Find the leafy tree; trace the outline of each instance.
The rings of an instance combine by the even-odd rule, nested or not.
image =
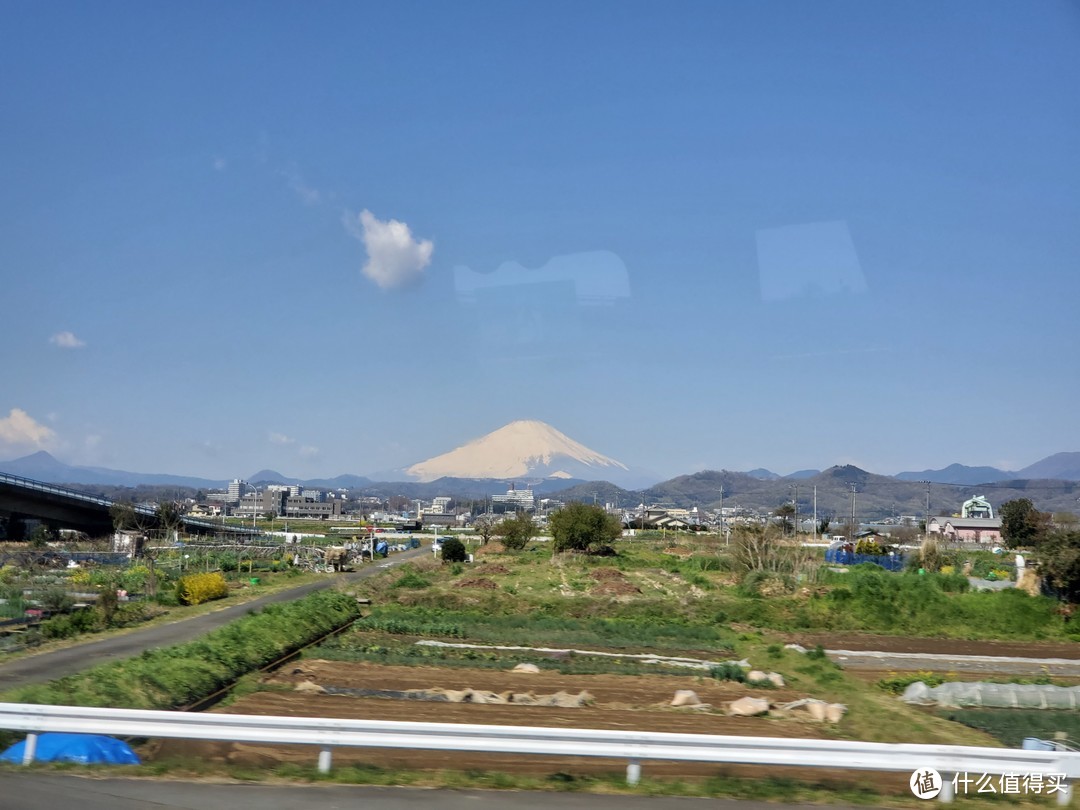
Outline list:
[[[46,524],[41,523],[31,532],[27,539],[32,547],[37,548],[45,548],[47,544],[55,539],[53,532]]]
[[[463,542],[456,538],[449,538],[442,543],[442,558],[444,563],[465,562],[467,558],[466,550]]]
[[[1054,589],[1058,591],[1062,598],[1074,603],[1080,601],[1080,530],[1054,532],[1046,535],[1039,548],[1039,571]]]
[[[609,514],[600,506],[574,502],[564,507],[549,518],[549,524],[556,552],[572,550],[594,553],[622,536],[622,525],[619,519]]]
[[[795,515],[795,508],[793,504],[789,503],[785,503],[774,510],[774,515],[780,518],[782,527],[784,534],[787,534],[792,525],[792,520]]]
[[[475,531],[480,538],[480,545],[482,546],[487,544],[495,533],[495,528],[499,523],[498,519],[493,515],[489,514],[484,514],[479,516],[474,520],[472,525]]]
[[[830,519],[826,517],[821,519],[818,526],[818,533],[823,536],[827,534],[829,530],[831,523]]]
[[[1011,547],[1038,545],[1047,533],[1049,520],[1046,514],[1038,511],[1030,499],[1022,498],[1002,503],[999,512],[1002,522],[1001,531],[1006,543]]]
[[[527,512],[519,511],[513,517],[505,518],[494,528],[493,533],[501,538],[501,542],[505,548],[513,550],[522,550],[537,533],[536,526],[532,518]]]

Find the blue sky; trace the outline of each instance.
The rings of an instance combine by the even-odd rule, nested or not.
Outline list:
[[[542,419],[597,451],[664,476],[710,468],[791,470],[850,462],[881,473],[963,462],[1019,468],[1057,450],[1076,450],[1080,281],[1080,6],[1068,1],[792,2],[65,3],[8,5],[0,28],[0,272],[5,292],[0,347],[0,459],[47,449],[65,462],[213,477],[245,476],[265,466],[302,478],[403,467],[521,418]]]

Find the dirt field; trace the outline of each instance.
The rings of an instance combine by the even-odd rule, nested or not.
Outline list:
[[[810,648],[820,645],[825,649],[838,650],[922,653],[952,655],[978,655],[1035,658],[1053,658],[1080,659],[1080,643],[1057,642],[972,641],[949,639],[920,638],[852,633],[829,633],[811,634],[792,635],[788,641]]]
[[[693,689],[703,701],[715,706],[752,693],[778,703],[808,696],[788,689],[758,690],[739,684],[689,676],[564,675],[556,673],[523,674],[500,671],[381,666],[363,663],[304,661],[287,666],[267,680],[272,684],[293,685],[307,679],[324,686],[365,689],[404,690],[433,688],[546,693],[588,691],[594,699],[590,706],[567,708],[453,703],[271,691],[247,695],[223,711],[234,713],[486,724],[647,730],[651,731],[807,738],[829,736],[827,727],[805,718],[735,718],[689,709],[674,709],[666,706],[677,689]],[[386,768],[476,770],[544,774],[621,773],[626,761],[486,754],[444,753],[423,750],[343,749],[334,752],[335,764],[367,764]],[[178,756],[261,767],[287,762],[312,765],[318,752],[307,746],[276,747],[191,741],[162,741],[146,752],[149,759]],[[712,765],[649,762],[644,765],[648,775],[698,777],[726,774],[761,776],[763,768],[722,768]],[[784,774],[818,780],[828,775],[818,771]],[[858,774],[843,780],[844,785],[870,778]]]

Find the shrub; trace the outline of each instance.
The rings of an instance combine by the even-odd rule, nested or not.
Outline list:
[[[458,563],[465,562],[467,558],[466,550],[462,541],[456,538],[450,538],[443,543],[442,558],[444,563]]]
[[[725,662],[710,669],[710,674],[714,679],[732,681],[742,683],[746,682],[746,674],[738,664],[730,662]]]
[[[431,582],[420,574],[413,570],[409,570],[391,585],[392,588],[403,588],[418,589],[430,587]]]
[[[177,597],[180,603],[190,605],[195,605],[227,596],[228,592],[228,585],[223,575],[219,572],[186,575],[178,581],[176,591]]]

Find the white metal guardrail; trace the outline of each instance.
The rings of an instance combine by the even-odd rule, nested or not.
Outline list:
[[[134,737],[194,739],[271,744],[303,744],[319,747],[318,768],[329,772],[334,747],[404,748],[430,750],[591,757],[628,760],[627,781],[634,785],[639,779],[642,760],[657,760],[848,769],[909,773],[932,768],[945,775],[939,799],[952,801],[951,774],[1042,775],[1060,777],[1059,804],[1067,804],[1071,798],[1071,780],[1080,777],[1080,753],[919,744],[892,744],[814,739],[798,739],[608,730],[454,724],[154,711],[0,703],[0,728],[28,733],[23,764],[34,761],[37,735],[44,732],[88,733]]]

